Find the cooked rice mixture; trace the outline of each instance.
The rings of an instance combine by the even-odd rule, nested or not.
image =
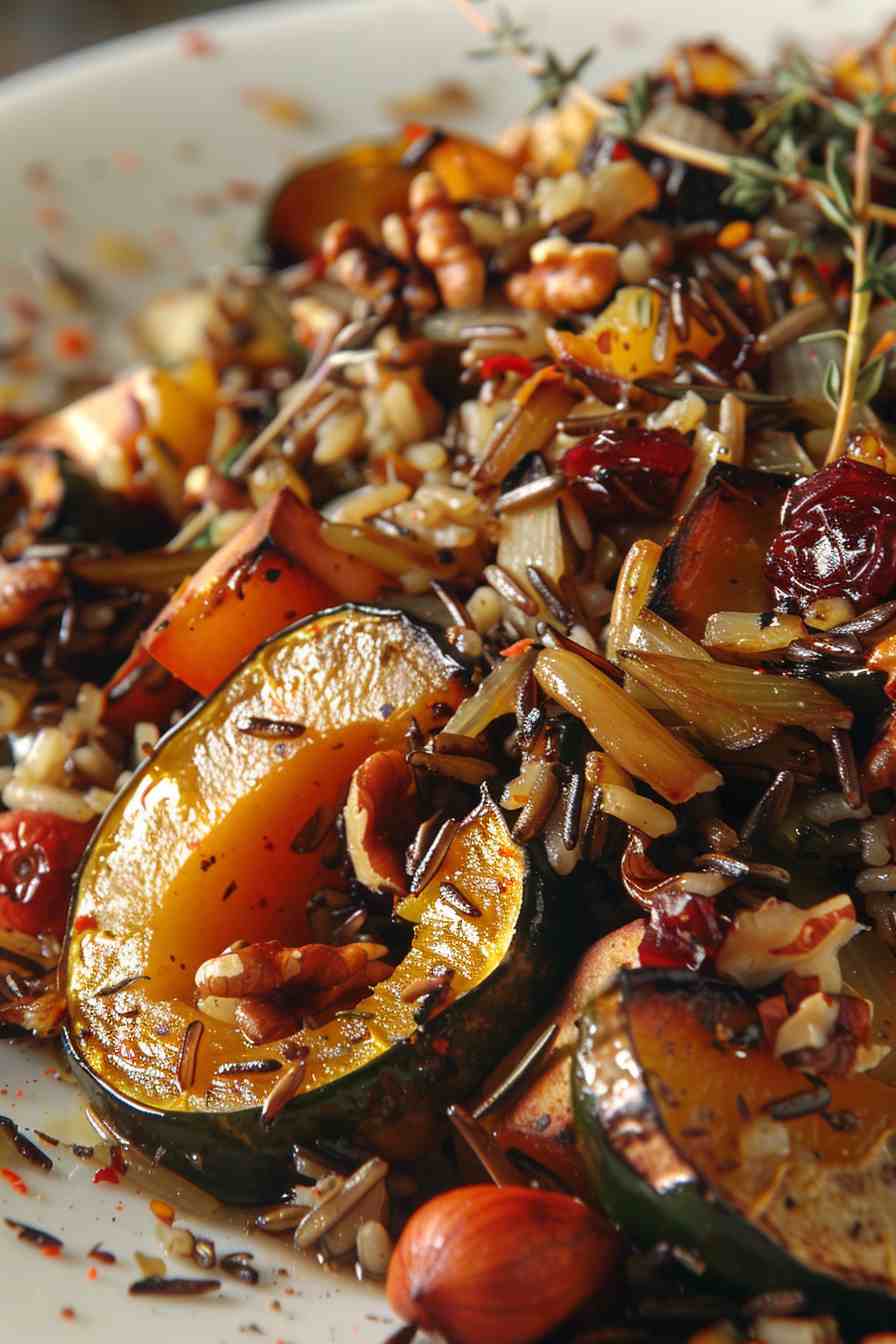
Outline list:
[[[513,842],[530,848],[584,915],[579,951],[637,926],[634,964],[748,991],[771,1054],[792,1069],[794,1099],[745,1126],[745,1162],[788,1151],[787,1120],[819,1109],[831,1128],[850,1129],[830,1095],[862,1074],[892,1086],[896,1019],[896,691],[896,270],[894,197],[896,50],[889,31],[823,69],[793,50],[761,74],[715,42],[681,46],[652,74],[594,96],[569,79],[560,99],[489,145],[416,124],[395,145],[359,147],[299,170],[275,192],[262,222],[268,261],[156,299],[133,320],[142,366],[12,431],[0,457],[4,505],[0,575],[0,730],[5,735],[0,826],[0,1016],[10,1029],[58,1032],[67,1010],[53,973],[66,923],[71,876],[98,821],[169,730],[287,625],[344,602],[375,603],[436,629],[468,676],[468,694],[427,732],[414,722],[390,766],[361,765],[337,807],[318,807],[292,843],[299,855],[335,843],[332,881],[309,895],[310,945],[273,952],[250,928],[195,968],[195,1004],[176,1068],[181,1092],[193,1088],[204,1029],[235,1025],[247,1042],[272,1048],[346,1014],[396,970],[408,948],[392,906],[431,884],[483,788],[502,808]],[[650,1251],[626,1246],[625,1288],[551,1337],[594,1343],[689,1338],[693,1344],[832,1344],[855,1329],[810,1290],[720,1297],[694,1254],[666,1239]],[[362,1152],[355,1170],[297,1147],[299,1186],[258,1225],[382,1279],[406,1216],[432,1189],[400,1165],[394,1172]],[[479,1093],[479,1117],[509,1152],[496,1159],[470,1119],[455,1122],[485,1164],[509,1160],[521,1184],[582,1193],[566,1166],[519,1138],[525,1125]],[[220,1087],[271,1071],[262,1118],[270,1126],[312,1077],[307,1044],[278,1059],[223,1067]],[[401,991],[422,1033],[455,998],[454,968],[436,965]],[[497,1088],[517,1095],[566,1039],[561,1024]],[[247,718],[238,729],[262,742],[295,740],[314,726],[289,719]],[[441,880],[441,900],[473,923],[483,912],[455,881]],[[890,1260],[874,1282],[893,1295],[893,1208],[879,1211]],[[168,1227],[165,1251],[197,1259],[193,1234]],[[518,37],[515,54],[543,81],[549,67]],[[391,809],[415,812],[399,846]],[[140,975],[99,991],[123,999]],[[371,1031],[362,1010],[352,1030],[361,1046]],[[428,1323],[472,1340],[449,1316]],[[446,1163],[442,1186],[466,1181]]]

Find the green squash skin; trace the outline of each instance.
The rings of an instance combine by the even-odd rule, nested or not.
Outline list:
[[[504,959],[487,980],[457,1000],[412,1037],[348,1076],[289,1102],[268,1130],[261,1125],[259,1107],[229,1112],[172,1112],[141,1105],[120,1094],[84,1064],[67,1030],[62,1039],[74,1074],[116,1133],[150,1153],[164,1148],[162,1162],[227,1203],[273,1202],[295,1179],[290,1153],[294,1144],[313,1146],[319,1140],[377,1149],[379,1133],[411,1123],[437,1127],[447,1105],[469,1095],[549,1002],[570,964],[572,939],[563,938],[560,904],[551,898],[547,881],[527,852],[523,902],[516,929]]]
[[[828,1308],[849,1323],[880,1330],[890,1327],[896,1315],[896,1301],[886,1294],[854,1287],[811,1271],[712,1192],[696,1175],[664,1193],[657,1192],[616,1152],[602,1124],[596,1097],[586,1080],[586,1070],[594,1057],[602,1033],[599,998],[583,1014],[572,1074],[573,1105],[578,1142],[592,1190],[603,1210],[639,1245],[649,1249],[663,1240],[696,1252],[706,1264],[709,1276],[750,1295],[772,1289],[801,1289],[807,1293],[813,1311]]]
[[[293,1182],[292,1145],[313,1146],[320,1138],[335,1147],[383,1148],[383,1136],[413,1122],[436,1136],[447,1104],[470,1095],[545,1008],[573,963],[577,941],[577,902],[556,900],[556,880],[537,844],[524,851],[523,902],[506,955],[487,980],[458,999],[413,1036],[349,1075],[290,1102],[267,1130],[262,1126],[258,1106],[230,1112],[172,1112],[139,1103],[121,1094],[84,1062],[69,1028],[63,1030],[62,1041],[71,1069],[101,1116],[107,1117],[115,1133],[151,1154],[164,1149],[160,1161],[229,1204],[272,1202]],[[346,604],[327,613],[315,613],[271,637],[270,644],[332,612],[352,611],[395,618],[396,612],[364,604]],[[411,634],[425,634],[457,676],[467,674],[438,632],[405,617]],[[74,881],[75,889],[92,850],[102,834],[105,818],[101,819]],[[162,739],[162,744],[208,704],[202,701]],[[77,915],[77,896],[69,913],[69,935]],[[246,667],[259,653],[256,649],[241,666]],[[62,962],[69,956],[67,935]]]

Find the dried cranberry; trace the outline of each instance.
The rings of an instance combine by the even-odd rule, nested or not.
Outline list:
[[[766,574],[778,605],[794,604],[802,610],[817,598],[846,596],[863,610],[886,598],[896,586],[896,479],[877,468],[847,457],[795,484],[788,492],[782,512],[781,527],[766,556]]]
[[[43,932],[62,933],[65,926],[72,876],[93,830],[93,824],[71,821],[54,814],[26,811],[14,811],[0,815],[0,925],[33,935]]]
[[[649,923],[639,948],[640,965],[645,966],[668,967],[696,970],[715,955],[724,937],[723,921],[719,917],[711,900],[705,897],[684,893],[661,895],[655,898],[652,903]]]
[[[685,436],[675,429],[651,430],[637,426],[626,428],[609,427],[577,443],[566,452],[561,464],[565,475],[576,483],[576,491],[582,503],[593,517],[602,520],[632,516],[633,511],[648,514],[666,514],[671,511],[683,480],[692,465],[692,450]]]

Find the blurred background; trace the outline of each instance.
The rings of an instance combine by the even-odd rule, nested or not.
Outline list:
[[[4,76],[82,47],[172,20],[195,17],[212,11],[232,8],[247,0],[4,0],[0,5],[0,76]]]

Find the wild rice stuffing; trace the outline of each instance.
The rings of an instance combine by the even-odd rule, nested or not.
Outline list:
[[[396,147],[356,149],[301,170],[275,193],[265,227],[270,262],[157,298],[133,322],[146,364],[45,416],[4,415],[0,652],[0,789],[0,1018],[6,1030],[59,1031],[67,1006],[55,980],[72,876],[92,835],[115,823],[116,800],[182,718],[211,697],[264,640],[323,608],[368,601],[434,628],[466,677],[466,692],[359,765],[344,792],[296,824],[291,853],[319,873],[307,898],[307,938],[282,945],[247,921],[188,968],[189,1015],[173,1056],[183,1106],[196,1104],[209,1050],[221,1038],[268,1052],[221,1061],[201,1085],[208,1108],[254,1097],[271,1143],[315,1078],[314,1033],[338,1028],[344,1050],[370,1051],[386,1029],[370,1006],[408,954],[424,893],[436,890],[440,917],[474,943],[489,889],[443,874],[482,798],[503,809],[509,845],[524,847],[558,901],[581,907],[580,962],[553,1012],[484,1086],[472,1116],[453,1107],[454,1126],[501,1188],[538,1198],[567,1199],[588,1189],[566,1100],[576,1021],[628,966],[622,1016],[654,981],[669,994],[728,994],[715,1022],[719,1060],[737,1038],[746,1079],[752,1050],[790,1078],[756,1116],[744,1083],[737,1158],[713,1154],[711,1096],[695,1170],[749,1169],[757,1183],[744,1207],[774,1206],[776,1181],[799,1181],[797,1158],[762,1185],[756,1164],[788,1160],[807,1120],[844,1137],[870,1125],[871,1085],[881,1143],[896,1134],[892,1101],[896,932],[896,315],[892,30],[824,68],[792,50],[762,74],[715,42],[682,45],[661,68],[598,96],[511,21],[476,11],[472,21],[537,78],[544,109],[490,147],[440,129],[408,126]],[[837,1344],[841,1328],[796,1272],[813,1237],[831,1240],[836,1291],[871,1282],[896,1295],[892,1261],[838,1260],[840,1230],[804,1230],[793,1208],[744,1216],[792,1255],[795,1283],[758,1297],[720,1296],[699,1235],[635,1252],[610,1229],[574,1232],[596,1266],[580,1341],[687,1339],[692,1344]],[[392,1245],[423,1196],[465,1181],[464,1160],[447,1154],[437,1176],[364,1150],[331,1165],[324,1146],[295,1148],[296,1186],[256,1224],[387,1285],[395,1309],[460,1341],[491,1338],[471,1296],[472,1327],[445,1305],[419,1213]],[[446,954],[419,966],[396,998],[421,1041],[464,1008],[467,969]],[[247,716],[234,734],[281,756],[319,731],[284,702],[276,717]],[[186,1228],[159,1224],[166,1253],[257,1283],[248,1252],[223,1257]],[[155,990],[140,968],[96,992],[136,1023]],[[556,1313],[506,1327],[508,1344],[540,1338],[583,1304],[571,1270]],[[146,1276],[133,1293],[202,1294],[218,1281]],[[445,1242],[463,1283],[476,1199]],[[649,1121],[671,1158],[668,1079]],[[495,1235],[482,1275],[500,1302],[502,1237]],[[418,1271],[433,1277],[433,1311],[401,1284]],[[866,1207],[894,1240],[880,1185]],[[745,1289],[732,1228],[726,1276]],[[622,1254],[627,1288],[600,1296]],[[76,906],[69,937],[95,932]],[[359,186],[357,153],[381,166]],[[550,1097],[537,1089],[558,1068],[562,1086]],[[629,1230],[639,1219],[617,1203],[611,1209]],[[522,1115],[538,1104],[539,1143]]]

